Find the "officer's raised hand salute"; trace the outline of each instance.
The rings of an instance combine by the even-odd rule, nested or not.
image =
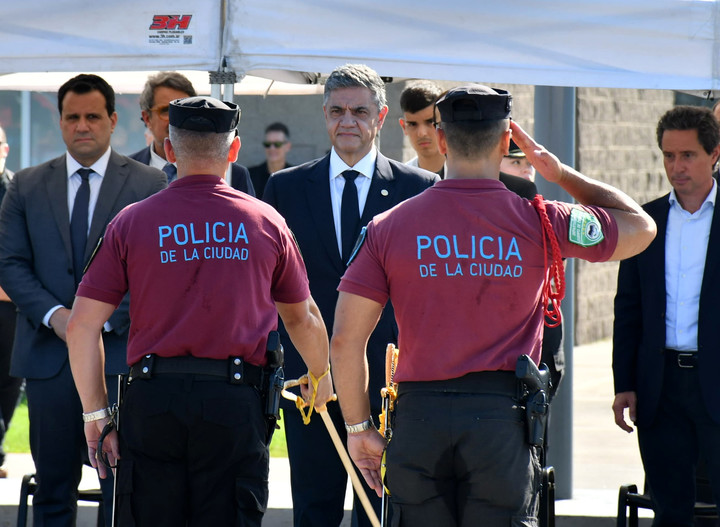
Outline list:
[[[560,162],[556,156],[537,143],[516,123],[511,120],[510,127],[515,141],[526,154],[532,165],[549,181],[559,185],[581,204],[593,205],[606,208],[618,224],[618,245],[609,260],[621,260],[634,255],[646,248],[652,239],[647,240],[650,232],[654,238],[656,227],[654,222],[641,206],[620,190],[612,186],[588,177]]]
[[[169,138],[164,141],[167,160],[177,164],[178,179],[157,196],[122,210],[108,226],[104,240],[79,287],[68,326],[68,342],[74,379],[82,402],[89,453],[102,477],[117,458],[117,524],[156,527],[193,525],[260,526],[268,498],[269,443],[279,414],[282,356],[277,331],[278,313],[312,376],[318,379],[314,405],[320,409],[331,396],[327,331],[308,287],[306,270],[296,242],[282,217],[271,206],[232,188],[223,180],[229,163],[236,160],[241,143],[236,131],[240,115],[237,105],[208,97],[190,97],[169,103]],[[110,430],[100,447],[97,442],[110,414],[102,373],[104,355],[99,339],[103,324],[127,290],[131,297],[127,361],[131,368],[119,412],[119,431]],[[306,401],[314,395],[305,391]]]
[[[390,495],[393,525],[404,527],[480,525],[487,526],[536,525],[540,471],[536,441],[530,444],[525,422],[527,400],[518,400],[519,387],[514,368],[521,354],[539,362],[550,281],[546,261],[557,271],[566,256],[600,262],[630,256],[646,248],[655,235],[655,224],[643,210],[619,190],[586,177],[564,165],[510,121],[512,99],[509,93],[476,84],[452,89],[437,102],[439,148],[447,157],[447,178],[370,221],[362,244],[341,280],[331,347],[333,368],[339,400],[348,429],[348,450],[370,485],[380,491],[380,465],[385,441],[372,424],[367,388],[365,345],[386,303],[392,301],[398,325],[399,358],[392,382],[398,382],[392,437],[386,452],[386,482]],[[511,135],[540,173],[569,192],[580,204],[522,199],[499,182],[499,164],[508,151]]]

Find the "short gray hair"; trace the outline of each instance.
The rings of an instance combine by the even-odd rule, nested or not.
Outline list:
[[[173,147],[176,157],[180,160],[191,158],[194,160],[207,160],[208,162],[215,163],[227,160],[230,147],[235,136],[235,131],[218,133],[208,132],[201,132],[190,130],[182,129],[171,125],[169,128],[169,137]]]
[[[141,94],[139,102],[141,110],[148,111],[154,106],[154,93],[155,89],[162,86],[170,88],[187,94],[188,98],[196,96],[196,92],[190,80],[180,73],[173,71],[164,71],[148,77]]]
[[[337,89],[355,87],[363,87],[368,88],[371,92],[378,111],[387,105],[385,85],[379,75],[372,69],[366,65],[362,64],[347,64],[335,69],[330,75],[325,83],[323,104],[326,105],[331,92]]]

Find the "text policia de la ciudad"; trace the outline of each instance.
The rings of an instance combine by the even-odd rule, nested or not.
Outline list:
[[[441,276],[472,276],[519,277],[523,274],[522,259],[516,238],[509,238],[471,235],[460,237],[456,235],[441,235],[433,236],[417,235],[416,239],[417,247],[417,258],[420,262],[419,271],[421,277],[426,278]]]
[[[159,225],[158,230],[160,257],[161,263],[171,263],[181,261],[224,259],[239,260],[247,260],[249,256],[248,239],[244,223],[239,223],[216,221],[212,222],[166,225]]]

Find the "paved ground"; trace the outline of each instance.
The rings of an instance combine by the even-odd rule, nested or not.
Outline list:
[[[621,484],[631,483],[642,484],[643,474],[637,447],[635,434],[627,434],[615,426],[610,408],[613,394],[612,385],[610,344],[607,340],[592,345],[576,347],[574,351],[573,425],[573,499],[557,501],[558,526],[614,526],[617,509],[617,492]],[[271,464],[270,509],[264,523],[266,527],[291,527],[291,505],[287,459],[273,459]],[[0,481],[0,527],[14,526],[21,477],[34,469],[30,455],[9,455],[7,465],[10,478]],[[94,505],[83,506],[78,519],[78,527],[94,526]],[[90,487],[97,484],[92,470],[87,469],[82,483]],[[343,527],[350,526],[346,516]]]

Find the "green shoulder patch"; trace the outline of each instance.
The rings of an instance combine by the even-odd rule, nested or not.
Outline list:
[[[573,208],[571,212],[569,225],[568,236],[570,242],[583,247],[588,247],[596,245],[605,239],[600,223],[596,217],[590,213],[578,208]]]

